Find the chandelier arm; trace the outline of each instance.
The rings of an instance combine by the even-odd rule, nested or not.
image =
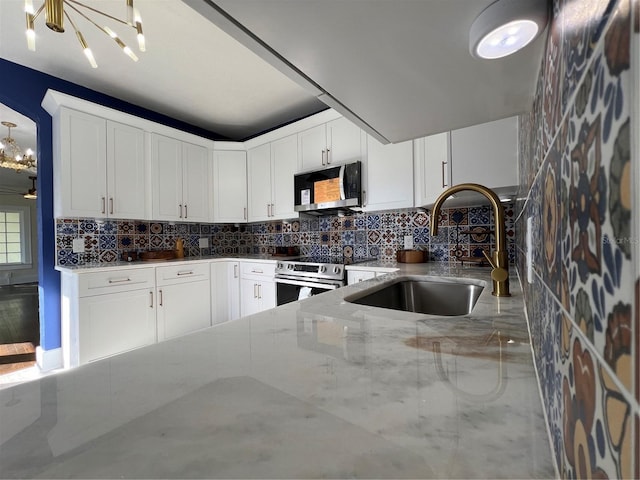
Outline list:
[[[64,3],[68,4],[72,8],[77,12],[83,16],[83,17],[88,19],[88,17],[80,12],[74,5],[77,5],[87,9],[93,12],[101,15],[118,22],[128,26],[132,26],[128,22],[98,10],[83,3],[76,0],[64,0]],[[91,22],[96,26],[95,22]]]
[[[31,14],[34,16],[32,18],[35,22],[35,20],[41,13],[44,10],[45,4],[44,2],[38,9],[35,13]]]

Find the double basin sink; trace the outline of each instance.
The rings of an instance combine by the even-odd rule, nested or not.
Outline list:
[[[411,276],[403,276],[343,298],[346,302],[375,307],[441,316],[459,316],[471,313],[484,287],[485,282],[471,279],[442,281],[435,277]]]

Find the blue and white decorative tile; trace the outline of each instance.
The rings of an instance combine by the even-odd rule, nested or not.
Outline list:
[[[564,63],[562,53],[562,40],[561,15],[563,10],[559,0],[552,1],[551,18],[544,55],[543,71],[541,73],[544,77],[544,85],[543,98],[544,106],[543,125],[544,145],[547,146],[551,144],[559,126],[562,116],[562,88],[564,77]]]
[[[200,232],[200,224],[189,224],[188,232],[191,234],[199,234]]]
[[[161,248],[164,245],[163,236],[159,235],[156,235],[152,234],[149,238],[149,247],[156,250]]]
[[[80,219],[78,226],[78,235],[90,234],[91,235],[98,234],[98,225],[95,220],[91,219]]]
[[[62,266],[65,265],[69,266],[70,265],[77,265],[79,261],[78,255],[71,250],[63,249],[57,251],[57,264]]]
[[[73,240],[78,237],[74,235],[58,234],[56,237],[56,248],[59,250],[72,250],[73,244]]]
[[[449,255],[448,244],[430,244],[430,260],[435,261],[449,261]]]
[[[78,234],[78,228],[79,228],[77,220],[73,219],[56,219],[56,235],[70,235],[74,236]]]
[[[135,226],[133,221],[125,220],[120,220],[116,222],[117,226],[117,234],[120,235],[131,235],[135,233]]]
[[[430,241],[431,244],[449,244],[449,227],[439,226],[438,230],[436,235],[432,235]]]
[[[202,224],[200,227],[200,233],[203,235],[210,235],[211,233],[211,225],[209,224]]]
[[[84,244],[85,252],[97,252],[99,249],[99,235],[85,235],[83,236],[84,240]]]
[[[149,247],[149,239],[150,237],[146,235],[137,235],[135,236],[134,237],[134,246],[136,250],[147,250]]]
[[[172,232],[168,231],[165,233],[174,233],[182,235],[189,233],[189,231],[190,225],[185,223],[178,223],[180,224],[175,224],[175,228]],[[166,229],[169,230],[171,229]]]
[[[412,224],[412,217],[410,213],[405,211],[402,211],[395,215],[396,224],[396,228],[402,229],[406,229],[410,227]]]
[[[380,240],[380,243],[384,245],[396,245],[397,240],[397,236],[395,231],[391,229],[387,229],[381,232]]]
[[[468,225],[469,223],[468,212],[468,208],[458,208],[452,209],[449,213],[449,226],[460,225]]]
[[[116,235],[110,234],[112,235],[102,234],[99,237],[99,249],[102,250],[113,249],[114,251],[117,247],[117,240]]]
[[[365,230],[367,226],[367,216],[366,214],[358,213],[358,214],[354,216],[354,225],[357,230]]]
[[[354,243],[357,245],[366,245],[367,241],[367,232],[363,230],[356,230],[354,236]]]
[[[367,230],[378,230],[381,228],[381,224],[380,217],[378,214],[368,214],[367,217],[366,222],[366,226]]]
[[[354,257],[354,249],[352,245],[346,245],[342,247],[342,254],[344,258],[350,259]]]
[[[166,222],[162,224],[162,230],[163,234],[176,235],[177,231],[178,228],[176,224],[168,222]]]
[[[330,217],[320,217],[318,220],[318,224],[319,230],[323,232],[327,232],[330,231],[331,227],[331,222]]]
[[[414,243],[416,244],[425,245],[429,244],[430,240],[430,233],[428,227],[420,227],[412,229],[412,234],[414,238]]]
[[[378,258],[380,253],[379,246],[377,245],[369,245],[367,246],[368,254],[367,252],[367,257],[372,258]]]
[[[117,248],[120,250],[131,250],[131,249],[135,248],[135,244],[134,237],[133,235],[118,235],[117,238]]]
[[[358,244],[354,246],[354,258],[359,259],[367,258],[368,255],[367,250],[367,246],[363,244]]]
[[[353,245],[355,242],[355,231],[351,231],[347,230],[349,231],[343,231],[341,237],[341,241],[343,245]]]
[[[484,205],[480,206],[472,207],[468,209],[468,224],[472,226],[475,225],[490,225],[491,209],[489,206]]]
[[[356,229],[355,222],[355,216],[346,216],[341,218],[340,227],[344,230],[354,230]]]
[[[396,222],[396,214],[391,212],[384,212],[380,214],[380,221],[381,229],[391,229],[395,228]]]
[[[380,243],[381,241],[382,232],[379,230],[375,230],[371,229],[367,231],[367,243],[371,245],[376,245]]]
[[[330,234],[330,244],[333,245],[340,245],[341,243],[342,236],[340,231],[331,231]]]
[[[426,227],[428,227],[429,223],[429,216],[427,212],[420,210],[417,211],[413,213],[415,214],[412,216],[412,225],[413,225],[419,228]]]

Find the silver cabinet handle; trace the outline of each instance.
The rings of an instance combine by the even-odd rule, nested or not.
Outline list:
[[[267,204],[267,216],[269,217],[271,216],[270,209],[270,204]]]
[[[331,151],[328,147],[326,151],[327,165],[331,164],[331,158],[330,153],[331,155]]]
[[[115,284],[119,283],[130,282],[131,280],[131,279],[127,277],[128,278],[118,279],[113,279],[115,280],[109,279],[108,282],[110,284]]]
[[[262,269],[252,269],[252,273],[257,273],[261,274],[264,273]]]
[[[162,290],[159,290],[159,306],[163,306],[163,294]]]
[[[182,204],[179,204],[179,218],[182,218]]]
[[[150,293],[150,308],[153,308],[153,293],[152,291],[148,292]]]
[[[102,214],[105,214],[106,212],[106,201],[105,197],[101,197],[102,206],[101,211]]]
[[[177,272],[177,274],[178,276],[191,275],[195,272],[191,271],[179,271],[181,272]]]
[[[113,197],[111,197],[109,198],[110,212],[108,213],[113,214],[114,212],[114,202]]]
[[[366,196],[366,190],[363,190],[362,193],[362,201],[363,207],[367,205]]]
[[[257,284],[254,283],[254,299],[257,298]]]
[[[275,215],[274,210],[274,206],[275,206],[272,202],[271,204],[271,216],[274,217]]]
[[[441,162],[442,166],[442,172],[441,170],[442,179],[442,188],[444,188],[448,185],[445,182],[445,165],[449,164],[448,163],[448,162],[443,161]]]
[[[246,220],[247,218],[247,207],[244,207],[243,212],[243,219]]]
[[[184,207],[184,218],[187,219],[188,217],[188,211],[187,204],[185,204]]]
[[[323,167],[326,164],[325,161],[326,150],[323,149],[322,151],[321,160]]]
[[[258,299],[261,299],[262,298],[261,291],[261,284],[258,284]]]
[[[234,278],[238,278],[238,265],[236,264],[234,264]]]

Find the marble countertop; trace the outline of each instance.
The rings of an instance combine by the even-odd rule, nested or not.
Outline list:
[[[12,387],[0,391],[0,478],[550,478],[555,476],[533,365],[518,279],[511,277],[512,298],[493,298],[488,269],[437,264],[413,264],[394,273],[309,298],[191,334]],[[459,281],[464,277],[487,283],[471,315],[459,317],[439,317],[363,306],[343,301],[344,297],[408,274],[433,276],[437,281]]]

